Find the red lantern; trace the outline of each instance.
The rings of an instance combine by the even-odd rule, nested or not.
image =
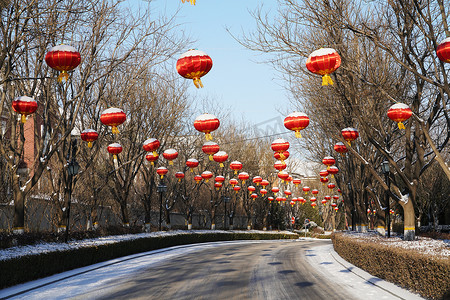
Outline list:
[[[329,189],[334,189],[335,188],[335,184],[333,183],[329,183],[328,186]]]
[[[82,140],[88,142],[88,147],[91,148],[92,148],[92,142],[97,140],[98,138],[98,134],[95,130],[91,129],[86,129],[82,131],[80,136]]]
[[[186,166],[190,168],[191,172],[193,172],[193,169],[197,167],[199,165],[199,161],[195,159],[191,158],[186,161]]]
[[[211,69],[213,64],[212,60],[205,52],[198,50],[191,49],[180,56],[176,64],[176,68],[178,73],[183,77],[189,79],[193,79],[194,85],[198,88],[202,88],[203,86],[200,78],[208,73]],[[192,0],[190,1],[196,1]]]
[[[314,195],[318,195],[319,191],[316,189],[314,189],[310,192]]]
[[[279,188],[277,187],[272,187],[272,192],[275,194],[279,192]]]
[[[247,186],[249,187],[247,188],[250,193],[254,192],[256,189],[255,187],[250,185],[251,186]]]
[[[292,208],[295,204],[295,201],[293,200],[292,201],[291,199],[290,204]],[[296,223],[295,222],[295,218],[293,216],[292,218],[291,221],[292,219],[292,224]]]
[[[334,207],[334,210],[337,212],[339,208],[338,207]]]
[[[183,179],[185,176],[186,175],[182,172],[177,172],[176,171],[175,176],[178,180],[178,182],[180,182],[182,178]]]
[[[290,190],[284,190],[284,194],[286,195],[287,199],[292,193]]]
[[[289,176],[289,174],[288,173],[284,171],[280,171],[278,174],[279,180],[280,178],[283,183]]]
[[[226,180],[225,179],[224,177],[219,175],[220,176],[216,176],[215,179],[215,181],[218,182],[222,183]]]
[[[290,153],[288,151],[285,151],[281,152],[275,152],[274,154],[274,158],[278,160],[283,161],[287,159],[289,157]]]
[[[271,202],[275,199],[273,197],[268,197],[269,202]]]
[[[236,185],[236,186],[233,187],[233,189],[237,194],[241,189],[241,187]]]
[[[317,204],[314,202],[313,201],[310,205],[314,208],[315,208]]]
[[[118,134],[119,132],[117,126],[120,125],[125,122],[126,118],[126,114],[124,113],[122,109],[113,107],[107,109],[103,111],[101,115],[100,120],[104,125],[113,127],[112,128],[112,133],[114,134]]]
[[[311,72],[322,76],[322,86],[329,85],[329,84],[333,85],[333,81],[329,75],[339,68],[341,63],[341,59],[339,55],[335,49],[329,48],[321,48],[311,53],[307,59],[306,64],[307,69]]]
[[[324,186],[326,182],[327,183],[329,181],[328,177],[321,177],[320,180],[323,184]]]
[[[260,192],[264,198],[265,194],[266,194],[269,192],[265,189],[261,189]]]
[[[310,199],[311,202],[316,202],[317,200],[317,198],[313,197],[311,198]]]
[[[339,196],[338,195],[334,195],[333,198],[336,202],[339,198]]]
[[[117,161],[117,155],[121,153],[123,149],[121,145],[118,143],[112,143],[107,147],[107,151],[111,154],[113,155],[114,162],[115,161]]]
[[[230,164],[230,169],[234,171],[234,174],[237,174],[238,171],[242,169],[243,166],[241,162],[237,161],[232,161]]]
[[[199,116],[195,119],[194,124],[195,129],[206,134],[205,135],[206,140],[212,140],[212,137],[210,133],[211,132],[215,130],[220,126],[220,122],[217,117],[211,114],[206,113]]]
[[[408,105],[401,103],[396,103],[390,107],[387,113],[387,116],[393,121],[398,123],[398,128],[401,129],[405,129],[403,122],[407,120],[411,117],[412,113],[412,111],[409,107]]]
[[[329,170],[329,167],[335,164],[335,159],[333,157],[329,156],[328,156],[324,158],[323,157],[322,163],[327,166],[327,170]]]
[[[209,171],[204,171],[201,175],[201,176],[205,181],[206,182],[213,177],[213,173]]]
[[[238,184],[238,180],[233,178],[229,180],[229,184],[233,186],[233,187]]]
[[[143,149],[148,152],[153,152],[153,154],[156,154],[156,150],[160,147],[160,141],[154,138],[151,138],[144,141],[143,145]]]
[[[310,192],[310,187],[306,186],[305,187],[304,186],[302,190],[305,192],[305,196],[308,192],[309,190]]]
[[[168,173],[168,169],[164,167],[159,167],[159,169],[158,167],[156,171],[160,176],[162,180],[165,174],[166,175]]]
[[[213,155],[213,160],[217,162],[219,162],[219,165],[222,169],[224,166],[223,162],[225,162],[228,158],[228,154],[224,151],[220,151]]]
[[[258,176],[256,176],[252,179],[253,183],[254,183],[258,186],[262,181],[262,177]]]
[[[262,185],[260,186],[263,186],[264,189],[266,187],[270,184],[269,181],[266,180],[262,180],[260,184]]]
[[[21,114],[21,122],[24,123],[26,122],[26,116],[34,113],[37,109],[37,102],[33,99],[29,97],[25,96],[23,96],[16,98],[12,103],[12,107],[14,111],[20,114]]]
[[[255,193],[252,193],[251,196],[251,198],[255,199],[259,196]]]
[[[325,177],[328,176],[329,173],[328,170],[321,170],[319,173],[319,174],[321,177]]]
[[[249,174],[245,172],[242,172],[238,174],[239,181],[240,179],[244,185],[245,181],[249,179]]]
[[[327,200],[324,199],[320,202],[324,205],[326,205],[327,201]]]
[[[215,182],[214,185],[216,189],[216,190],[220,190],[221,187],[222,189],[223,184],[220,182]]]
[[[331,200],[331,196],[327,195],[323,198],[328,201]]]
[[[45,60],[48,66],[55,70],[62,72],[58,77],[58,82],[65,81],[69,78],[69,74],[66,72],[72,70],[76,68],[80,64],[81,60],[81,56],[79,52],[73,47],[68,45],[61,45],[51,48],[50,51],[45,55]]]
[[[271,149],[276,152],[282,153],[287,150],[289,149],[289,142],[281,138],[274,140],[271,145]]]
[[[146,156],[146,160],[150,162],[153,167],[155,161],[158,159],[159,156],[156,152],[156,154],[152,152],[152,153],[147,154]]]
[[[306,201],[303,197],[298,197],[298,201],[302,203],[302,205],[307,202]]]
[[[336,174],[340,171],[339,170],[336,166],[330,166],[328,170],[328,171],[331,175],[331,178],[333,178],[335,174]]]
[[[342,194],[342,192],[340,188],[338,188],[338,193]]]
[[[279,203],[283,201],[283,197],[276,197],[276,201]]]
[[[177,158],[178,156],[178,152],[174,149],[168,149],[163,152],[163,157],[167,160],[169,161],[169,165],[173,165],[173,160]]]
[[[278,171],[282,171],[282,170],[286,169],[287,166],[285,162],[283,161],[278,161],[274,163],[274,168],[278,170]]]
[[[290,114],[284,119],[284,126],[288,129],[296,132],[295,133],[296,138],[301,138],[300,130],[302,130],[308,126],[309,124],[309,118],[305,113],[299,112],[294,112]]]
[[[334,146],[334,150],[339,153],[343,156],[345,152],[346,154],[348,151],[347,147],[341,142],[337,142]]]
[[[196,175],[195,174],[194,179],[198,185],[203,179],[204,178],[200,175]]]
[[[212,161],[213,159],[213,155],[218,152],[219,152],[220,148],[218,144],[214,142],[210,141],[208,142],[207,142],[202,146],[202,150],[205,154],[209,155],[209,160]]]
[[[293,179],[293,182],[297,187],[300,183],[301,185],[301,180],[296,178],[297,179]]]
[[[351,147],[351,141],[352,141],[359,137],[359,135],[358,131],[354,128],[349,127],[341,130],[341,133],[343,137],[348,143]]]
[[[439,59],[443,62],[450,63],[450,37],[447,37],[447,38],[440,42],[438,46],[437,47],[436,52]]]
[[[337,205],[336,203],[335,203],[331,203],[331,205],[333,208],[338,206]]]

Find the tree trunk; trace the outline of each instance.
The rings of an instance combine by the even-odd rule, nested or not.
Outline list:
[[[18,234],[23,234],[25,229],[25,195],[20,189],[20,185],[18,177],[17,180],[17,185],[14,189],[14,210],[13,229],[13,233]]]
[[[120,205],[122,220],[123,224],[125,227],[129,227],[129,218],[128,211],[126,203],[126,201],[120,201]]]
[[[407,201],[406,205],[403,201],[401,202],[400,202],[403,208],[404,212],[404,240],[411,241],[415,239],[415,214],[414,207],[409,195],[407,195]]]

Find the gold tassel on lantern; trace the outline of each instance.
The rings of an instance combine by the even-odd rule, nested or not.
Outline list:
[[[69,75],[66,71],[62,71],[60,75],[58,76],[57,80],[58,82],[67,81],[69,77]]]
[[[117,126],[112,126],[112,133],[115,134],[119,134],[119,130],[118,130]]]
[[[406,129],[403,123],[402,122],[398,122],[398,127],[401,131],[401,129]]]
[[[219,164],[222,169],[224,166],[224,165],[225,164],[221,163]]]
[[[27,115],[23,114],[21,116],[21,121],[22,123],[26,123],[26,116]]]
[[[212,135],[210,133],[206,133],[205,135],[205,139],[208,141],[213,140]]]
[[[170,162],[169,160],[169,165],[173,165],[174,164],[172,160]]]
[[[193,78],[194,84],[197,88],[203,88],[203,85],[200,78]]]
[[[328,74],[324,74],[326,75],[322,76],[322,86],[331,85],[333,85],[334,84],[331,78]]]
[[[295,131],[295,137],[298,138],[302,138],[300,131]]]
[[[88,143],[88,148],[92,148],[93,144],[90,140]]]

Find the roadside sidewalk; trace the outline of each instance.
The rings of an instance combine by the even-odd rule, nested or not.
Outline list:
[[[324,275],[328,277],[333,277],[340,289],[344,288],[357,298],[366,300],[371,299],[375,300],[384,299],[407,299],[405,300],[426,299],[394,284],[381,279],[370,274],[346,261],[335,252],[332,243],[328,245],[314,247],[314,250],[310,250],[311,254],[307,255],[306,259],[310,264]],[[309,238],[299,238],[298,242],[316,240]],[[331,288],[339,288],[336,286]]]

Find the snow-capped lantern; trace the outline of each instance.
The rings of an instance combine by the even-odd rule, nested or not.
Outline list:
[[[326,186],[331,190],[334,189],[336,185],[334,183],[330,183]]]
[[[287,165],[282,161],[278,161],[274,163],[274,168],[278,170],[278,171],[282,171],[282,170],[286,169]]]
[[[310,121],[308,116],[304,113],[300,112],[294,112],[290,114],[284,119],[284,126],[289,130],[291,130],[295,132],[296,139],[297,138],[301,138],[301,135],[300,130],[304,129],[308,126]]]
[[[103,111],[100,117],[100,120],[104,125],[113,127],[112,128],[112,133],[114,134],[118,134],[119,132],[118,128],[116,127],[122,124],[126,121],[126,115],[123,110],[119,108],[112,107]]]
[[[234,186],[238,184],[238,180],[233,178],[229,180],[229,184],[234,187]]]
[[[241,162],[237,161],[232,161],[230,164],[230,169],[234,171],[234,174],[237,174],[238,171],[242,169],[243,165]]]
[[[242,172],[238,174],[239,181],[240,179],[242,182],[242,184],[244,184],[246,180],[250,179],[249,178],[249,174],[246,172]]]
[[[255,176],[252,180],[255,185],[256,183],[257,187],[262,181],[262,177],[258,176]]]
[[[249,192],[250,193],[254,192],[256,189],[254,186],[251,185],[247,187],[247,189]]]
[[[320,202],[324,205],[326,205],[327,201],[328,200],[324,199]]]
[[[343,155],[348,152],[348,150],[344,143],[340,142],[337,142],[334,146],[334,150],[340,154],[341,156],[345,156]]]
[[[284,171],[279,171],[277,175],[280,180],[281,178],[282,184],[289,176],[289,174],[288,173]]]
[[[260,183],[260,185],[264,188],[265,188],[270,184],[268,180],[262,180]]]
[[[312,52],[307,59],[306,64],[307,69],[311,72],[322,76],[322,86],[329,85],[333,85],[333,81],[329,75],[335,71],[340,67],[341,63],[341,59],[339,55],[335,49],[331,48],[322,48]]]
[[[409,119],[412,115],[412,111],[409,107],[409,106],[403,103],[396,103],[390,107],[387,113],[387,116],[393,121],[398,123],[398,128],[401,129],[405,129],[403,122]]]
[[[200,175],[196,175],[195,174],[194,179],[198,185],[203,179],[204,178]]]
[[[20,114],[21,114],[21,122],[24,123],[26,122],[26,116],[32,114],[36,111],[38,106],[36,101],[32,98],[27,96],[20,96],[15,99],[12,103],[12,107],[14,111]]]
[[[327,195],[325,197],[324,195],[324,199],[327,201],[330,201],[331,200],[331,196]]]
[[[194,126],[197,131],[205,133],[205,139],[208,140],[212,140],[212,137],[211,132],[215,131],[220,125],[220,123],[219,119],[215,116],[211,114],[206,113],[197,117],[194,122]]]
[[[183,77],[189,79],[193,79],[194,85],[198,88],[202,88],[203,86],[200,78],[207,74],[211,69],[213,64],[211,58],[204,52],[199,50],[191,49],[181,55],[178,60],[176,64],[176,68],[178,73]],[[195,0],[190,0],[191,2],[194,1],[195,4]]]
[[[331,205],[333,208],[338,206],[337,205],[336,203],[335,203],[331,203]]]
[[[313,189],[311,192],[314,196],[318,195],[319,191],[317,189]]]
[[[289,190],[284,190],[284,194],[285,194],[288,199],[291,194],[292,196],[292,192]]]
[[[333,157],[329,156],[323,158],[322,163],[327,166],[328,173],[329,171],[330,166],[334,165],[335,163],[335,159]]]
[[[302,182],[301,179],[295,178],[291,181],[296,185],[294,186],[297,186],[298,187],[301,183]]]
[[[277,160],[283,161],[287,159],[289,157],[290,153],[288,151],[285,151],[281,152],[275,152],[274,154],[274,158]]]
[[[335,209],[334,210],[337,212],[339,209],[337,206],[333,208]]]
[[[215,187],[217,191],[221,189],[223,185],[223,183],[221,182],[216,182],[214,183],[214,187]]]
[[[359,133],[358,133],[357,129],[349,127],[341,130],[341,133],[344,139],[344,141],[345,139],[350,146],[351,146],[351,142],[355,140],[359,137]]]
[[[158,167],[156,171],[157,174],[160,175],[161,180],[162,179],[164,178],[164,174],[165,176],[168,172],[168,169],[165,167]]]
[[[211,179],[213,177],[213,173],[209,171],[204,171],[203,173],[202,171],[201,177],[206,181],[204,182],[208,182],[210,178]]]
[[[80,136],[83,141],[88,142],[88,147],[91,148],[92,148],[93,144],[93,142],[97,140],[98,138],[98,132],[93,129],[86,129],[81,132]]]
[[[295,202],[293,198],[290,202],[291,207],[293,207],[295,204]],[[295,222],[295,218],[293,217],[292,217],[293,219],[292,220],[292,224],[296,223]]]
[[[272,187],[271,191],[275,194],[279,192],[279,188],[277,187]]]
[[[223,183],[225,181],[225,177],[220,175],[219,175],[215,177],[215,182],[218,182]]]
[[[283,201],[283,197],[276,197],[276,199],[274,199],[278,202],[276,203],[281,203]]]
[[[154,163],[159,157],[158,153],[150,152],[152,153],[148,153],[145,158],[146,158],[146,160],[150,162],[153,167]]]
[[[317,198],[315,197],[311,197],[310,200],[310,202],[316,202],[317,200]]]
[[[290,143],[285,140],[281,138],[274,140],[271,145],[271,149],[275,152],[277,152],[281,154],[285,151],[289,149]]]
[[[214,142],[210,141],[208,142],[207,142],[202,146],[202,150],[205,154],[209,155],[209,160],[212,161],[213,161],[213,155],[218,152],[219,152],[220,148],[218,144]]]
[[[274,198],[270,196],[270,197],[267,198],[270,203],[274,200]]]
[[[269,192],[265,189],[261,189],[260,192],[263,197]]]
[[[324,186],[325,184],[326,183],[330,180],[329,179],[328,177],[321,177],[320,180],[323,184]]]
[[[333,195],[333,199],[336,201],[339,200],[339,195]]]
[[[233,188],[233,189],[237,194],[241,189],[241,187],[237,185],[236,184]]]
[[[438,57],[441,61],[446,63],[450,63],[450,37],[447,37],[447,38],[440,42],[438,46],[437,45],[436,53]]]
[[[224,151],[218,151],[217,153],[213,155],[213,160],[219,163],[219,165],[222,169],[224,166],[224,164],[223,164],[228,158],[228,154]]]
[[[291,182],[293,179],[293,177],[289,175],[285,180],[287,184],[288,183]]]
[[[337,189],[339,190],[337,190],[339,194],[342,194],[342,192],[340,188]]]
[[[113,143],[109,145],[108,144],[107,150],[109,153],[113,155],[114,162],[115,161],[117,161],[117,155],[121,153],[123,149],[121,145],[118,143]]]
[[[304,191],[305,195],[309,193],[307,192],[310,191],[310,187],[306,186],[305,186],[301,189]]]
[[[58,82],[65,81],[69,78],[69,74],[66,72],[72,70],[76,68],[80,64],[81,60],[81,56],[79,52],[73,47],[69,45],[62,44],[57,46],[52,47],[45,57],[45,61],[49,67],[62,73],[57,77]]]
[[[367,210],[367,214],[371,214],[371,211],[369,207]]]
[[[329,174],[328,170],[321,170],[319,173],[320,177],[327,177]]]
[[[303,198],[303,197],[299,197],[297,198],[300,203],[302,203],[302,205],[306,203],[306,199]]]
[[[339,169],[335,166],[330,166],[328,170],[328,171],[331,175],[331,178],[334,178],[334,175],[338,173],[339,171]]]
[[[186,175],[182,172],[177,172],[176,171],[175,176],[178,180],[178,182],[180,182],[182,178],[183,179],[185,176]]]
[[[154,138],[150,138],[146,140],[145,140],[143,144],[143,149],[148,152],[153,152],[153,154],[157,154],[156,151],[160,146],[160,141]]]
[[[194,168],[195,168],[199,165],[199,161],[197,159],[191,158],[186,161],[186,165],[189,169],[190,167],[191,172],[193,172]]]
[[[314,208],[315,208],[317,204],[314,202],[313,201],[310,205]]]
[[[178,152],[174,149],[168,149],[163,152],[163,157],[167,160],[169,161],[169,165],[173,165],[173,160],[175,160],[178,156]]]
[[[255,193],[253,193],[250,195],[252,199],[255,199],[259,196]]]

